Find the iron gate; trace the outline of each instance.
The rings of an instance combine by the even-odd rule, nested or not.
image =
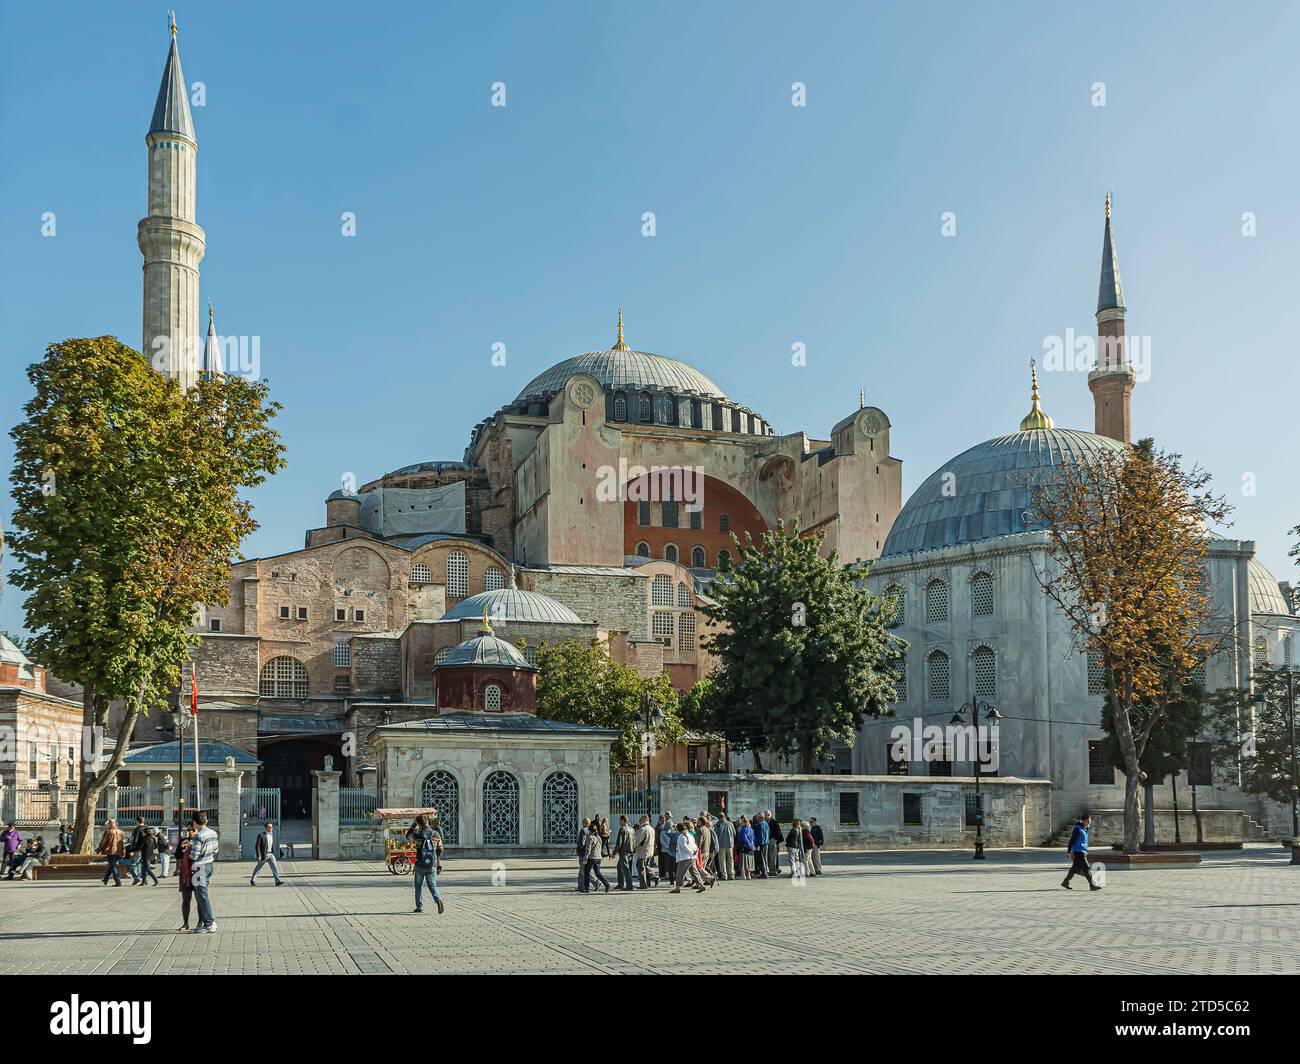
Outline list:
[[[274,823],[277,834],[281,831],[281,793],[279,788],[250,788],[240,791],[240,859],[251,859],[255,851],[256,836],[261,832],[267,822]]]

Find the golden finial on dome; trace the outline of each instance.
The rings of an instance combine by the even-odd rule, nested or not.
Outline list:
[[[1111,195],[1109,189],[1106,194],[1105,203],[1105,216],[1107,221],[1109,221],[1111,214]]]
[[[483,613],[483,626],[479,633],[482,635],[492,635],[493,631],[489,621],[489,606],[485,602]]]
[[[174,40],[177,36],[177,26],[174,11],[169,11],[170,29],[170,35]]]
[[[1036,362],[1032,358],[1030,362],[1031,372],[1031,398],[1032,404],[1030,413],[1020,422],[1020,431],[1049,430],[1053,428],[1053,420],[1041,410],[1036,370]]]
[[[627,351],[631,350],[624,340],[621,306],[618,308],[617,331],[617,337],[613,350]]]

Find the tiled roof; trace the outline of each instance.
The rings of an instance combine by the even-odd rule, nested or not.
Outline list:
[[[527,714],[451,714],[420,720],[403,722],[384,726],[377,730],[388,732],[394,731],[465,732],[510,732],[519,733],[605,735],[614,738],[620,735],[618,731],[573,723],[543,719]]]
[[[527,662],[520,651],[512,644],[492,635],[480,635],[457,646],[445,660],[439,663],[437,667],[468,665],[495,666],[521,670],[536,671]]]
[[[126,766],[150,764],[176,765],[178,758],[178,744],[174,740],[129,751],[123,760]],[[245,751],[221,741],[200,739],[199,746],[199,760],[201,764],[215,764],[223,762],[226,757],[233,756],[237,764],[259,764],[258,759]],[[194,752],[193,740],[185,742],[184,754],[187,764],[193,764]]]
[[[581,618],[566,605],[544,594],[515,588],[503,588],[476,594],[459,602],[446,611],[443,620],[482,618],[486,609],[490,621],[520,621],[577,624],[583,623]]]
[[[1251,613],[1290,614],[1290,610],[1276,579],[1262,562],[1252,557],[1248,564],[1249,604]]]

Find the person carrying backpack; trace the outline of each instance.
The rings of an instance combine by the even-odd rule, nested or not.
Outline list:
[[[1070,882],[1074,875],[1082,875],[1087,881],[1092,892],[1103,888],[1094,883],[1088,861],[1089,833],[1092,817],[1088,814],[1084,814],[1073,827],[1067,851],[1072,860],[1072,865],[1061,885],[1066,889],[1071,889]]]
[[[415,906],[414,913],[423,913],[422,897],[424,884],[427,882],[434,902],[440,915],[444,913],[445,906],[437,887],[436,876],[439,855],[442,849],[442,839],[441,832],[431,827],[426,816],[422,815],[417,818],[415,835],[416,849],[414,864]]]

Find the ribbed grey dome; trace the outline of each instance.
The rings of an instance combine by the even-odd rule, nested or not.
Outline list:
[[[967,543],[1028,531],[1023,515],[1029,504],[1027,483],[1037,475],[1049,474],[1065,460],[1084,463],[1098,454],[1125,450],[1123,443],[1107,437],[1065,428],[1017,432],[978,444],[940,467],[914,492],[900,512],[885,543],[882,557]]]
[[[467,619],[482,618],[486,610],[490,623],[516,621],[577,624],[583,623],[581,618],[564,604],[544,594],[513,588],[506,588],[483,592],[463,600],[447,610],[443,619]]]
[[[1290,614],[1290,609],[1273,574],[1258,559],[1252,558],[1248,564],[1249,606],[1252,613]]]
[[[532,668],[517,648],[511,644],[492,635],[480,635],[457,646],[446,659],[438,663],[438,667],[465,665],[499,666],[509,668],[531,670]]]
[[[516,401],[552,395],[560,391],[569,377],[580,372],[594,376],[606,389],[644,387],[658,388],[680,393],[695,393],[720,399],[727,398],[717,385],[692,367],[682,362],[655,354],[629,350],[609,349],[579,355],[556,364],[535,378],[520,391]]]

